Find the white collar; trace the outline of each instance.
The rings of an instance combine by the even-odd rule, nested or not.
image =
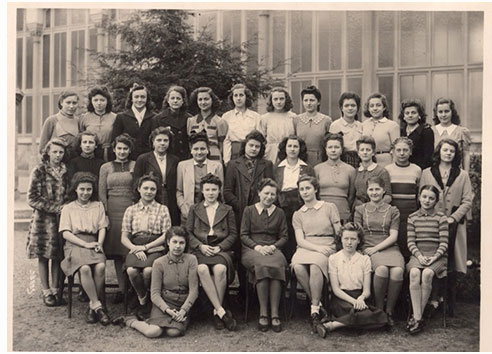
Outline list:
[[[377,163],[372,162],[372,164],[367,167],[368,172],[369,171],[372,171],[378,166]],[[360,165],[358,170],[361,172],[364,171],[364,167],[361,165]]]
[[[155,152],[155,149],[153,152],[157,161],[166,161],[167,157],[167,153],[163,156],[165,157],[162,157]]]
[[[245,108],[247,109],[243,112],[240,111],[236,108],[234,108],[234,112],[236,116],[237,115],[241,114],[246,115],[248,111],[248,108]]]
[[[193,164],[194,166],[199,165],[198,161],[197,163],[193,158]],[[201,163],[201,165],[206,165],[208,160],[209,159],[205,159],[203,163]]]
[[[255,204],[255,206],[258,212],[258,214],[260,214],[262,213],[264,209],[262,205],[259,202]],[[276,207],[273,203],[272,206],[267,209],[266,208],[268,216],[272,216],[271,215],[274,211],[276,208]]]
[[[315,205],[311,207],[306,207],[308,206],[304,205],[300,208],[300,211],[305,212],[310,209],[313,209],[318,210],[322,207],[325,202],[319,199]]]
[[[145,106],[141,112],[139,112],[132,104],[132,106],[131,108],[134,114],[137,119],[137,120],[142,121],[145,115],[146,111],[146,107]]]
[[[354,119],[355,120],[351,123],[349,123],[343,116],[341,117],[340,117],[342,125],[345,126],[351,127],[357,124],[358,121]]]
[[[377,120],[372,117],[371,116],[371,120],[375,123],[384,123],[388,121],[389,120],[385,117],[381,118]]]
[[[307,166],[307,162],[306,164],[302,159],[298,158],[298,160],[295,166],[293,167],[292,167],[288,164],[287,159],[285,159],[281,162],[279,163],[278,167],[285,167],[293,169],[296,169],[300,167],[301,166]]]
[[[451,135],[457,127],[457,125],[453,124],[447,127],[444,127],[440,124],[439,124],[435,126],[435,127],[439,135],[442,136],[442,134],[446,131],[448,135]]]
[[[219,202],[217,200],[214,204],[210,204],[206,201],[205,200],[203,204],[205,208],[210,208],[216,210],[217,210],[218,206],[219,206]]]

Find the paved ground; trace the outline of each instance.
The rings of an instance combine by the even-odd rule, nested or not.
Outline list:
[[[67,318],[66,307],[56,308],[48,308],[42,305],[36,260],[28,260],[25,255],[26,231],[16,231],[13,237],[14,241],[13,316],[13,351],[20,351],[479,351],[479,305],[459,303],[456,317],[448,320],[448,328],[443,329],[439,318],[433,319],[420,335],[413,337],[405,332],[403,322],[398,323],[392,333],[385,331],[374,331],[356,332],[346,330],[330,334],[328,338],[324,340],[310,333],[308,326],[303,314],[307,315],[307,308],[299,308],[299,314],[291,321],[285,324],[285,330],[278,334],[271,332],[261,333],[256,330],[255,313],[253,309],[248,324],[241,321],[237,332],[215,331],[209,318],[205,316],[193,319],[185,337],[171,339],[165,338],[147,339],[134,330],[111,325],[107,327],[85,324],[84,313],[87,305],[79,303],[75,298],[72,319]],[[123,313],[122,306],[109,305],[111,314],[116,315]],[[114,276],[111,264],[108,268],[108,279],[113,282]],[[233,309],[236,318],[242,318],[242,311]]]

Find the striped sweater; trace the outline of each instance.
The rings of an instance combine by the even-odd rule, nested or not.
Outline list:
[[[428,249],[432,247],[436,249],[436,254],[441,256],[446,253],[448,246],[448,223],[446,215],[441,212],[435,210],[430,214],[420,209],[408,216],[407,231],[407,242],[409,251],[416,257],[422,254],[418,247],[424,247]]]
[[[385,167],[389,174],[391,183],[392,197],[394,199],[407,199],[416,200],[417,191],[420,178],[422,171],[420,167],[412,163],[404,167],[398,166],[395,162],[386,166]]]

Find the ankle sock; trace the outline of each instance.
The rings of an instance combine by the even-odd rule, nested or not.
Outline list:
[[[226,313],[225,309],[222,307],[217,311],[216,312],[220,319],[221,317],[221,320]]]
[[[145,305],[147,302],[148,294],[146,293],[144,297],[141,297],[138,295],[137,294],[138,298],[140,305]]]
[[[89,305],[90,309],[94,310],[94,311],[102,307],[102,305],[100,301],[99,300],[93,303],[91,302],[93,301],[89,301]]]
[[[315,313],[319,314],[320,310],[321,304],[319,305],[311,305],[311,315],[315,314]]]
[[[48,297],[46,296],[52,295],[52,290],[50,289],[43,289],[42,291],[43,297]]]

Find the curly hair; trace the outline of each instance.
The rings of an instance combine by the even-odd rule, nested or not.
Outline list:
[[[357,250],[361,250],[364,243],[364,235],[363,228],[359,223],[353,222],[347,222],[342,226],[340,234],[336,236],[336,240],[341,246],[341,239],[343,236],[344,231],[355,232],[356,232],[359,242],[356,248]]]
[[[211,110],[213,115],[214,114],[216,113],[220,106],[220,100],[210,87],[199,87],[192,92],[190,96],[190,103],[193,109],[200,111],[197,100],[198,100],[198,94],[201,93],[208,93],[210,96],[212,100],[212,105]]]
[[[134,83],[132,87],[129,91],[126,101],[125,107],[130,110],[133,104],[133,98],[132,96],[135,91],[140,90],[145,90],[147,95],[146,105],[146,109],[150,111],[154,108],[154,105],[151,98],[151,94],[148,88],[143,85],[135,83]]]
[[[434,112],[434,116],[433,120],[435,124],[435,125],[440,124],[440,121],[437,115],[437,109],[438,105],[443,104],[448,104],[450,109],[452,113],[451,121],[453,124],[460,125],[460,118],[458,113],[455,107],[455,103],[452,99],[446,98],[441,97],[436,100],[433,111]]]
[[[205,131],[201,131],[197,132],[194,131],[189,137],[189,144],[190,150],[196,142],[205,142],[208,148],[210,142],[206,132]]]
[[[69,192],[68,191],[69,200],[73,201],[78,199],[76,191],[77,187],[82,183],[91,183],[93,189],[92,194],[90,198],[91,201],[95,201],[98,200],[97,181],[97,177],[93,174],[89,172],[76,172],[73,176],[71,180]]]
[[[157,188],[159,185],[159,179],[152,171],[149,173],[144,175],[139,178],[136,185],[137,189],[141,187],[144,182],[149,181],[154,182]]]
[[[343,153],[344,149],[343,134],[341,133],[326,133],[321,141],[321,147],[320,145],[321,155],[321,160],[323,161],[327,161],[328,157],[326,151],[326,146],[328,141],[333,140],[337,141],[340,143],[341,147],[341,153]]]
[[[113,105],[112,98],[112,97],[109,91],[106,86],[96,86],[91,89],[88,94],[88,99],[87,110],[90,112],[95,112],[95,109],[92,103],[92,97],[93,99],[96,95],[100,95],[107,99],[107,104],[105,110],[106,113],[110,113],[112,110]]]
[[[392,142],[391,146],[391,150],[394,150],[395,146],[400,143],[404,143],[408,145],[410,149],[410,151],[413,151],[414,145],[412,140],[407,137],[398,137]]]
[[[372,148],[374,153],[376,152],[376,144],[374,138],[371,136],[366,135],[362,135],[356,142],[356,146],[358,151],[360,147],[360,145],[365,144],[371,145]]]
[[[236,107],[235,106],[233,99],[234,90],[240,89],[244,89],[244,92],[246,97],[245,104],[246,108],[250,108],[253,104],[254,98],[251,90],[245,85],[241,83],[238,83],[233,86],[230,90],[230,92],[227,98],[227,101],[232,108]]]
[[[293,105],[291,97],[286,89],[282,87],[274,87],[270,92],[267,99],[267,111],[269,112],[273,112],[274,110],[272,99],[273,93],[278,92],[283,92],[285,95],[285,104],[283,108],[283,112],[287,112],[291,110],[293,107]]]
[[[149,147],[150,145],[153,151],[153,145],[155,138],[159,135],[164,135],[168,136],[169,140],[169,146],[173,145],[172,144],[174,134],[169,126],[168,127],[164,127],[160,126],[160,127],[155,128],[151,133],[149,137]]]
[[[320,90],[314,85],[310,85],[302,90],[301,93],[301,100],[303,100],[305,95],[307,94],[311,94],[315,96],[318,101],[317,110],[319,113],[320,109],[321,100],[322,96]]]
[[[166,249],[172,237],[175,236],[181,237],[185,239],[186,246],[185,247],[184,253],[188,252],[189,244],[189,234],[185,227],[181,226],[173,226],[165,232],[165,245]]]
[[[81,147],[82,136],[90,136],[94,137],[95,144],[95,148],[94,152],[98,157],[98,151],[100,151],[101,147],[100,141],[96,134],[96,133],[89,131],[83,131],[78,134],[75,139],[72,145],[75,149],[75,151],[79,156],[82,152]]]
[[[304,140],[298,136],[294,135],[290,135],[286,137],[282,139],[282,140],[278,145],[278,157],[279,161],[283,161],[287,157],[286,148],[288,141],[289,140],[294,140],[298,141],[300,150],[299,151],[298,158],[305,162],[307,161],[307,146]]]
[[[386,185],[384,180],[382,177],[378,176],[370,176],[366,182],[366,188],[368,188],[369,184],[378,184],[380,187],[384,189]]]
[[[279,191],[279,187],[277,183],[271,178],[262,178],[257,184],[257,191],[260,192],[266,187],[269,186],[275,188],[276,188],[277,192]]]
[[[410,107],[414,107],[416,108],[420,118],[419,117],[418,124],[420,125],[425,123],[426,121],[427,114],[425,113],[425,109],[424,105],[420,100],[412,98],[408,99],[406,99],[401,102],[401,106],[400,111],[399,118],[401,122],[401,129],[405,129],[407,125],[406,121],[404,119],[404,113],[405,109]]]
[[[68,97],[72,96],[76,96],[78,102],[80,99],[78,93],[72,90],[64,90],[66,91],[62,91],[59,96],[57,105],[59,109],[62,109],[62,102]]]
[[[181,112],[186,112],[189,103],[188,102],[188,98],[186,90],[184,87],[177,85],[172,85],[167,91],[162,103],[162,110],[169,108],[170,108],[168,101],[171,93],[176,92],[180,94],[182,98],[183,102],[183,103],[179,110]]]
[[[306,174],[302,174],[304,175],[299,176],[297,183],[297,187],[299,188],[301,182],[308,182],[313,186],[317,193],[318,191],[319,193],[320,186],[319,181],[315,176],[311,176]]]
[[[436,147],[433,154],[432,158],[433,162],[433,166],[439,166],[440,162],[441,162],[440,151],[442,147],[444,144],[448,144],[454,147],[455,149],[455,155],[451,164],[453,168],[460,168],[462,160],[462,154],[458,144],[455,140],[448,138],[447,138],[440,140]]]
[[[369,111],[369,104],[370,100],[375,98],[380,99],[383,105],[384,109],[383,113],[383,117],[385,117],[389,119],[391,119],[386,96],[380,93],[372,93],[367,99],[364,105],[364,116],[368,117],[372,117]]]
[[[201,178],[200,183],[200,190],[202,190],[205,183],[206,184],[213,184],[218,186],[219,190],[220,190],[222,186],[222,182],[219,177],[211,173],[209,173],[207,174]]]
[[[340,97],[338,101],[339,108],[341,113],[342,118],[343,116],[343,109],[342,111],[343,105],[345,100],[349,100],[352,99],[355,101],[357,108],[357,112],[360,110],[361,100],[360,96],[357,94],[353,92],[343,92]],[[358,113],[356,113],[354,118],[355,120],[359,120]]]
[[[244,156],[245,154],[245,147],[249,140],[255,140],[260,143],[260,150],[257,156],[258,159],[263,158],[264,154],[265,154],[266,144],[266,140],[262,133],[257,130],[252,130],[251,132],[247,134],[245,138],[241,143],[239,154],[239,156]]]
[[[52,145],[56,145],[62,147],[64,150],[64,155],[62,159],[62,162],[67,162],[68,158],[67,149],[68,149],[68,145],[66,141],[62,138],[53,138],[46,144],[41,155],[41,161],[44,163],[49,163],[50,159],[49,155],[50,149]]]
[[[130,152],[133,150],[134,146],[135,139],[132,137],[127,133],[123,133],[115,138],[115,139],[112,143],[112,145],[113,151],[118,143],[122,143],[129,147]]]

